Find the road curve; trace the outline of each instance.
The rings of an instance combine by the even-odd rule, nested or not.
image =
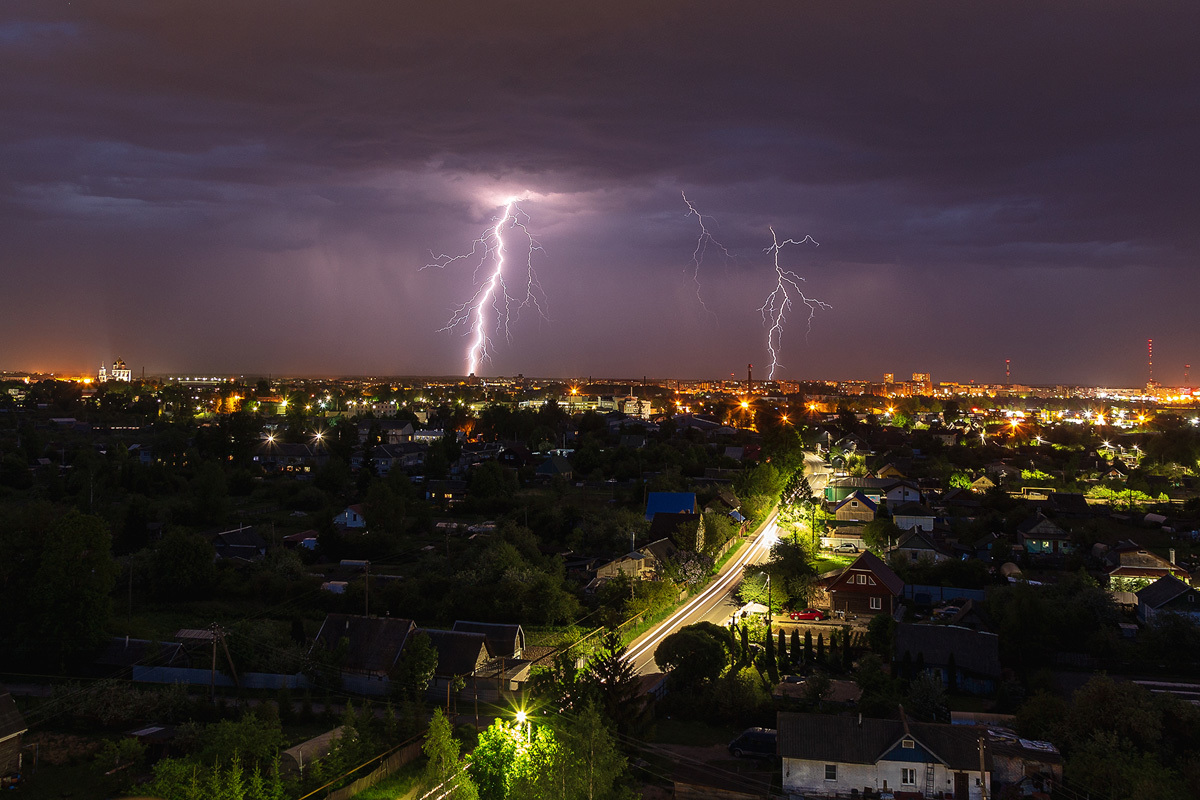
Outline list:
[[[721,571],[702,592],[690,598],[667,618],[631,643],[625,657],[633,664],[638,675],[659,671],[654,659],[655,650],[664,638],[686,626],[701,621],[724,622],[737,606],[731,595],[746,568],[768,560],[771,547],[778,536],[777,507],[724,566]]]

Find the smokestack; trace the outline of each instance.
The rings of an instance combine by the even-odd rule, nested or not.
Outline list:
[[[747,393],[750,393],[752,390],[752,364],[748,364],[747,381]]]

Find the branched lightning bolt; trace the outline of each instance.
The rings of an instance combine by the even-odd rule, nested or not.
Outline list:
[[[699,280],[699,273],[705,254],[710,246],[719,250],[725,258],[729,259],[733,258],[732,254],[719,242],[714,239],[707,227],[704,216],[693,205],[686,197],[686,193],[681,191],[683,199],[689,210],[688,216],[695,215],[701,228],[693,254],[693,260],[692,275],[695,286],[697,299],[703,309],[711,315],[716,316],[706,304],[701,293],[701,284]]]
[[[772,254],[777,283],[774,289],[760,308],[764,325],[769,325],[768,331],[767,346],[771,359],[768,379],[773,379],[776,369],[780,366],[778,358],[786,315],[796,301],[809,308],[808,329],[811,332],[811,323],[818,308],[832,308],[827,303],[805,295],[800,286],[804,279],[795,273],[780,266],[779,253],[786,245],[798,245],[810,242],[819,246],[817,242],[807,235],[801,240],[788,239],[782,242],[778,240],[773,227],[770,227],[773,244],[763,251]],[[793,294],[797,297],[793,301]]]
[[[532,263],[534,251],[544,251],[527,228],[528,216],[513,199],[507,203],[501,216],[474,241],[470,251],[456,256],[445,254],[435,255],[432,263],[425,265],[422,269],[434,267],[442,269],[458,261],[478,259],[473,272],[474,294],[454,309],[448,322],[438,331],[448,331],[462,327],[471,340],[466,356],[468,374],[475,374],[482,363],[490,361],[493,344],[488,332],[490,327],[503,332],[506,340],[511,340],[510,324],[518,318],[521,308],[532,307],[546,320],[545,297]],[[525,297],[519,298],[510,292],[504,273],[506,258],[505,232],[518,229],[528,243],[525,265]],[[495,316],[494,323],[489,324],[487,317],[489,307]]]

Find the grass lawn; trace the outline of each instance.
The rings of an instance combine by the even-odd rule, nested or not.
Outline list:
[[[699,722],[659,718],[654,724],[650,741],[661,744],[672,744],[692,746],[726,745],[739,733],[741,729]]]
[[[814,567],[818,575],[822,574],[834,569],[839,569],[849,565],[860,554],[833,554],[821,553],[814,563]]]

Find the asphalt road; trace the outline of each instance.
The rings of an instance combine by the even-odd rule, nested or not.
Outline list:
[[[668,618],[630,643],[626,658],[632,660],[637,674],[645,674],[659,671],[654,659],[654,652],[663,639],[687,625],[702,621],[724,624],[739,606],[732,596],[734,588],[738,585],[744,570],[768,560],[771,546],[778,536],[776,509],[740,548],[703,592],[689,599]]]

